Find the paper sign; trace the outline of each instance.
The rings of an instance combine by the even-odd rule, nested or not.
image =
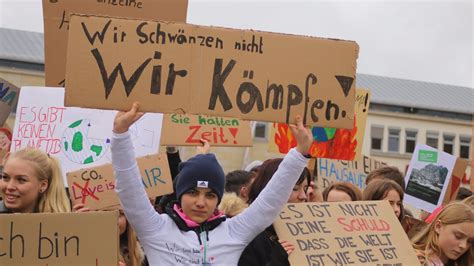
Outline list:
[[[451,180],[451,175],[456,162],[456,157],[444,152],[435,149],[426,145],[418,144],[415,148],[405,179],[406,187],[405,191],[404,202],[408,203],[414,206],[431,213],[439,206],[442,204],[449,184]]]
[[[101,266],[118,265],[119,247],[118,217],[118,212],[90,212],[86,213],[59,213],[37,214],[0,214],[0,240],[1,244],[0,265],[5,266],[10,265],[21,266],[44,265],[52,266],[73,265],[82,265]]]
[[[352,129],[310,127],[313,134],[314,141],[310,149],[310,154],[315,158],[324,158],[346,160],[354,160],[360,158],[362,149],[366,122],[368,114],[370,99],[370,91],[366,89],[358,89],[356,91],[355,114],[354,124]],[[289,150],[297,145],[296,139],[292,135],[288,124],[280,123],[274,123],[270,129],[269,138],[269,151],[272,152],[287,154]]]
[[[118,206],[120,202],[115,190],[115,178],[113,168],[111,164],[76,171],[67,174],[70,195],[73,205],[81,203],[93,210],[106,209],[113,206]],[[156,154],[137,158],[137,162],[140,169],[143,184],[149,198],[153,199],[158,196],[172,193],[173,189],[171,175],[166,154]]]
[[[19,88],[7,81],[1,78],[0,79],[0,126],[5,124],[6,120],[7,120],[9,115],[17,103],[20,90]]]
[[[354,115],[356,61],[358,54],[358,46],[355,42],[243,30],[191,25],[187,24],[78,15],[71,17],[67,63],[66,106],[75,106],[106,109],[128,110],[133,101],[140,101],[142,111],[169,113],[204,114],[215,116],[242,118],[248,120],[286,122],[293,121],[297,114],[302,115],[306,124],[324,126],[352,128]]]
[[[87,168],[111,162],[110,145],[113,123],[116,112],[112,111],[67,107],[63,106],[64,88],[30,87],[23,87],[20,94],[12,140],[11,151],[15,151],[27,147],[37,147],[60,160],[65,182],[67,173],[83,168]],[[158,153],[160,136],[161,130],[162,114],[146,114],[130,128],[136,155],[141,156]]]
[[[310,203],[288,204],[284,207],[274,225],[279,238],[294,244],[295,249],[289,257],[290,265],[420,265],[411,244],[388,202],[389,201],[358,201],[354,202]]]
[[[92,14],[147,19],[156,19],[185,22],[186,18],[188,1],[184,0],[113,0],[43,0],[44,27],[45,47],[45,78],[46,86],[57,87],[64,87],[65,82],[66,53],[68,32],[71,13]]]
[[[214,117],[203,115],[165,114],[163,118],[163,126],[161,140],[161,146],[197,146],[202,145],[200,141],[201,138],[208,141],[213,146],[230,146],[249,147],[253,145],[250,122],[234,118]]]
[[[442,204],[444,205],[456,199],[458,192],[462,182],[462,178],[465,176],[466,169],[468,164],[469,164],[468,160],[457,158],[452,172],[451,179],[448,185]]]
[[[358,160],[352,161],[334,160],[323,158],[314,158],[309,161],[308,168],[313,171],[313,176],[317,176],[317,184],[319,188],[323,189],[330,186],[333,182],[348,182],[353,184],[363,190],[366,186],[366,178],[369,173],[374,170],[387,165],[386,163],[364,155]]]

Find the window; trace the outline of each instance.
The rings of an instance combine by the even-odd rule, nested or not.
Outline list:
[[[399,152],[400,134],[400,129],[397,129],[389,128],[388,143],[388,151],[391,152]]]
[[[266,139],[267,137],[267,123],[263,122],[254,122],[256,123],[255,128],[254,134],[254,138]]]
[[[471,137],[464,136],[460,136],[460,154],[459,156],[460,158],[469,159],[470,155],[470,151]]]
[[[371,129],[371,149],[374,150],[382,150],[383,131],[384,130],[383,126],[372,126]]]
[[[454,137],[456,136],[448,134],[444,134],[443,137],[443,151],[450,154],[453,154],[454,149]]]
[[[417,131],[415,130],[406,130],[405,133],[406,133],[405,142],[405,153],[413,153],[416,145]]]
[[[428,131],[426,134],[426,145],[433,147],[433,148],[438,149],[438,134],[439,133],[435,132]]]

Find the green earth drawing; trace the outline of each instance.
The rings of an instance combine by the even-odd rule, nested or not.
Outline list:
[[[89,164],[101,159],[101,157],[105,155],[110,145],[110,139],[100,139],[88,138],[87,134],[91,126],[89,119],[82,119],[71,123],[63,133],[62,139],[63,147],[63,152],[70,161],[80,164]]]

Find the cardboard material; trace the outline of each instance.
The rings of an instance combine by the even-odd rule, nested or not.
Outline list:
[[[160,19],[164,20],[186,22],[188,0],[128,0],[83,0],[79,1],[75,0],[61,0],[57,1],[43,0],[44,31],[45,43],[45,78],[46,86],[55,87],[64,87],[68,30],[70,25],[70,14],[75,13],[102,15],[147,19]]]
[[[449,197],[451,193],[447,189],[453,180],[452,175],[457,159],[456,157],[423,144],[418,144],[415,148],[410,164],[405,177],[406,188],[405,191],[404,202],[411,204],[413,206],[431,213],[445,201],[445,197]],[[459,177],[459,183],[453,187],[459,187],[460,181]]]
[[[346,160],[354,160],[360,158],[363,144],[365,128],[368,115],[370,100],[370,90],[357,88],[356,92],[355,113],[354,125],[352,129],[323,128],[319,127],[310,127],[313,134],[314,141],[310,149],[310,154],[315,158],[324,158]],[[290,130],[288,124],[278,123],[274,123],[270,129],[269,138],[269,151],[286,154],[289,150],[297,145],[296,140],[292,135]]]
[[[71,201],[75,204],[83,203],[92,210],[109,209],[113,206],[117,206],[120,204],[119,199],[115,191],[115,178],[113,168],[111,164],[90,168],[68,173],[67,176]],[[148,196],[151,199],[161,195],[172,193],[173,189],[171,175],[166,154],[157,154],[138,158],[137,162],[140,169],[143,183]]]
[[[318,187],[323,189],[338,181],[349,182],[357,186],[362,190],[366,188],[366,178],[369,173],[374,170],[387,165],[385,162],[364,155],[358,160],[352,161],[336,160],[321,158],[314,158],[309,161],[308,167],[316,178]]]
[[[35,214],[0,214],[0,236],[1,246],[0,266],[21,266],[44,265],[52,266],[75,265],[89,265],[93,266],[118,265],[119,248],[118,229],[118,212],[87,212],[89,213]]]
[[[112,111],[67,107],[63,106],[64,88],[30,87],[23,87],[20,94],[12,140],[11,151],[15,151],[27,147],[37,147],[60,160],[64,178],[66,182],[66,173],[80,169],[105,164],[111,162],[110,145],[113,123],[116,112]],[[130,128],[130,132],[135,150],[136,156],[141,156],[158,153],[159,145],[161,130],[162,114],[150,114],[145,115]]]
[[[355,202],[311,203],[288,204],[284,207],[274,225],[279,238],[293,243],[295,249],[289,257],[290,265],[420,265],[410,243],[392,209],[387,201],[359,201]]]
[[[6,121],[9,115],[12,111],[15,106],[16,106],[20,92],[20,88],[19,88],[6,80],[0,78],[0,127],[5,124]]]
[[[451,179],[448,185],[445,196],[444,196],[442,205],[443,204],[444,205],[456,199],[460,186],[461,188],[462,178],[464,177],[469,161],[464,159],[458,158],[457,158],[452,172]]]
[[[165,114],[163,118],[163,126],[161,138],[161,146],[201,146],[200,139],[204,139],[210,142],[211,146],[228,146],[249,147],[253,145],[250,122],[234,118],[214,117],[203,115],[192,115],[170,114]]]
[[[191,25],[187,24],[78,15],[71,17],[67,63],[66,106],[75,106],[108,109],[128,110],[133,101],[141,101],[141,111],[171,113],[202,114],[262,121],[293,122],[297,114],[303,115],[306,124],[319,126],[353,128],[356,60],[358,55],[358,46],[355,42],[253,31]]]

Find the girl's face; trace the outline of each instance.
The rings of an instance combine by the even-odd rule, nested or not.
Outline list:
[[[4,132],[0,131],[0,149],[9,150],[11,142],[8,138],[6,134]]]
[[[305,180],[300,184],[296,184],[293,189],[287,202],[290,203],[297,203],[304,202],[308,199],[307,198],[306,192],[308,188],[308,183],[307,179],[303,179]]]
[[[327,202],[339,202],[348,201],[352,201],[352,199],[350,196],[350,195],[343,191],[335,189],[333,189],[328,193],[327,198]]]
[[[127,222],[126,218],[124,214],[120,212],[119,219],[118,217],[119,234],[122,235],[126,230]]]
[[[388,200],[397,218],[399,218],[401,213],[401,198],[397,191],[395,189],[391,189],[393,190],[388,191],[387,195],[382,199],[384,200]]]
[[[47,180],[40,181],[37,176],[34,168],[31,162],[23,160],[19,158],[11,158],[6,162],[0,184],[0,190],[4,197],[4,203],[7,208],[14,212],[26,213],[30,213],[34,212],[36,206],[41,193],[47,190],[48,182]]]
[[[199,224],[208,220],[216,209],[217,208],[218,198],[217,194],[213,192],[210,188],[197,188],[189,190],[182,195],[181,200],[181,207],[183,211],[190,219]]]
[[[314,182],[315,181],[311,181],[306,193],[308,203],[309,202],[322,202],[323,200],[322,192],[321,191],[316,185]]]
[[[474,222],[465,222],[456,224],[444,225],[439,220],[435,222],[435,230],[438,235],[438,246],[441,252],[440,259],[446,264],[450,260],[456,260],[462,256],[466,252],[470,249],[474,241]]]

